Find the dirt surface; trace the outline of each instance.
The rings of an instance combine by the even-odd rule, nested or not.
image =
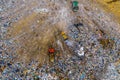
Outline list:
[[[49,46],[47,45],[51,45],[57,41],[56,36],[60,39],[61,39],[60,34],[60,31],[65,31],[66,25],[68,24],[68,20],[72,17],[66,17],[72,15],[69,13],[70,11],[69,7],[62,4],[63,5],[61,8],[61,5],[57,3],[57,2],[61,3],[63,2],[57,1],[56,3],[54,1],[49,3],[48,4],[47,0],[43,2],[49,7],[46,7],[44,8],[48,10],[48,12],[42,11],[41,7],[37,6],[38,8],[31,12],[31,13],[17,21],[17,22],[12,24],[12,28],[8,29],[8,34],[7,38],[12,38],[16,43],[20,44],[19,48],[17,50],[17,54],[19,54],[18,59],[16,59],[21,61],[23,60],[28,62],[29,61],[32,59],[37,59],[41,62],[47,62],[48,59],[47,58],[48,50]],[[29,6],[32,6],[32,8],[36,7],[35,5],[31,5],[34,3],[26,3],[30,5],[25,5],[25,6],[23,10],[17,11],[20,15],[20,11],[25,12],[24,9],[29,10],[27,11],[31,11]],[[14,14],[13,16],[15,16]],[[59,34],[57,34],[58,32]],[[55,47],[57,47],[56,45]],[[21,57],[22,56],[24,57]]]
[[[120,14],[119,16],[120,12],[120,8],[119,10],[120,6],[120,0],[101,0],[103,1],[100,0],[95,1],[98,2],[96,3],[100,5],[98,6],[101,6],[104,10],[110,14],[111,14],[112,17],[116,19],[114,20],[117,20],[120,24]]]

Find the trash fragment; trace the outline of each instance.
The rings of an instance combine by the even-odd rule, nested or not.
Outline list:
[[[100,44],[102,44],[103,48],[108,48],[112,49],[113,45],[114,45],[114,41],[109,39],[99,39]]]

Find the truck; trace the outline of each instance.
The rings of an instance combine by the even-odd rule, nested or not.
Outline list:
[[[54,62],[55,58],[55,49],[52,47],[51,46],[48,50],[49,54],[48,53],[49,57],[49,60],[50,62]]]
[[[77,12],[79,10],[78,1],[72,1],[72,8],[73,12]]]

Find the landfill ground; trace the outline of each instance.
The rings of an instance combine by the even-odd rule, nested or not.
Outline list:
[[[78,4],[79,8],[78,12],[73,12],[72,7],[72,0],[0,0],[0,80],[120,80],[120,28],[119,19],[116,19],[116,15],[120,16],[120,14],[112,12],[111,13],[106,11],[106,7],[101,7],[99,3],[96,2],[96,0],[76,0],[80,3]],[[52,47],[55,51],[54,54],[50,54],[48,50]],[[117,1],[115,0],[111,0],[112,2]],[[116,2],[120,2],[119,0]],[[102,0],[99,1],[102,2]]]

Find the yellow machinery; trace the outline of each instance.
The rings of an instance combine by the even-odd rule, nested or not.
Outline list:
[[[61,34],[64,40],[67,40],[68,38],[66,34],[64,33],[66,32],[61,32]]]

